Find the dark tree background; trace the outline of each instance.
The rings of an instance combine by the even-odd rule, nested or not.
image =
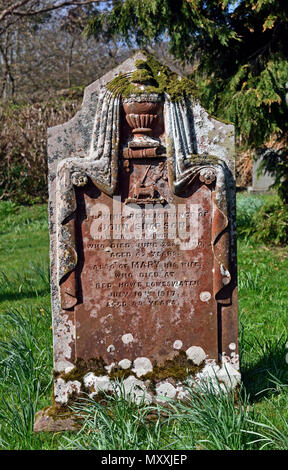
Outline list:
[[[105,30],[106,37],[125,40],[128,45],[148,46],[166,40],[169,44],[169,51],[178,59],[194,65],[192,76],[197,84],[202,103],[211,114],[232,121],[236,127],[238,147],[244,150],[253,150],[254,155],[259,155],[263,149],[277,148],[277,151],[264,152],[264,167],[276,175],[276,186],[282,199],[288,204],[287,114],[287,105],[285,98],[288,86],[288,34],[287,19],[288,5],[287,0],[144,0],[116,0],[111,10],[91,17],[87,29],[88,34],[98,38]]]

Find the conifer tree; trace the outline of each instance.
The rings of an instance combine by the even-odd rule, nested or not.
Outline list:
[[[202,103],[211,114],[233,122],[242,147],[260,149],[273,136],[281,139],[283,145],[274,155],[270,152],[264,154],[264,166],[271,172],[276,174],[276,181],[280,196],[288,204],[287,110],[286,95],[288,84],[288,29],[287,25],[288,7],[288,0],[114,0],[112,8],[91,17],[86,32],[100,37],[104,32],[107,37],[125,41],[129,45],[145,46],[156,41],[169,41],[170,52],[177,58],[187,62],[194,63],[197,57],[198,66],[192,75],[197,84]]]

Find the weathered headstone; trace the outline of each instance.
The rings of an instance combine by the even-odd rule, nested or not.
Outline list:
[[[53,418],[76,397],[84,393],[96,398],[103,391],[118,393],[117,380],[122,379],[122,388],[138,402],[164,401],[166,397],[178,399],[185,398],[185,382],[188,378],[198,381],[217,376],[223,386],[234,387],[240,376],[238,370],[234,155],[234,126],[216,120],[208,115],[194,95],[191,81],[176,75],[143,52],[138,54],[86,88],[82,108],[71,121],[49,130],[48,145],[49,174],[52,302],[54,343],[54,406],[39,415],[34,429],[53,429]]]
[[[251,193],[263,193],[271,191],[271,187],[275,182],[275,177],[274,177],[269,173],[262,171],[259,175],[259,168],[262,162],[263,157],[261,157],[256,160],[253,161],[252,172],[252,186],[248,187],[248,191]],[[269,150],[265,150],[268,151],[269,153]]]

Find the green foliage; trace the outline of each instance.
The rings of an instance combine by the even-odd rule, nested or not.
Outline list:
[[[245,429],[253,430],[255,425],[249,425],[249,419],[255,418],[255,413],[249,413],[248,402],[245,392],[236,399],[235,394],[222,391],[218,381],[217,388],[217,393],[213,392],[209,384],[201,383],[201,385],[187,386],[189,391],[186,402],[178,402],[163,398],[164,404],[154,404],[148,405],[144,403],[135,404],[130,395],[125,394],[119,382],[120,394],[112,396],[103,391],[103,402],[86,399],[73,407],[74,412],[84,420],[82,428],[74,438],[67,439],[68,443],[65,448],[82,450],[125,449],[129,450],[176,449],[188,450],[202,448],[218,450],[239,449],[248,449],[252,447],[249,442],[252,436],[245,434]]]
[[[248,399],[244,389],[238,391],[239,394],[237,398],[234,392],[221,390],[220,383],[215,379],[215,384],[212,389],[211,384],[207,383],[194,384],[194,386],[189,388],[189,396],[187,402],[177,402],[173,407],[173,417],[184,421],[188,421],[194,425],[194,433],[198,438],[197,440],[198,448],[210,450],[230,450],[235,449],[244,450],[251,449],[250,439],[244,431],[249,430],[253,434],[253,426],[249,426],[249,418],[251,419],[254,413],[249,412],[249,408]]]
[[[48,311],[22,307],[21,309],[8,309],[1,316],[2,330],[6,330],[6,338],[0,341],[1,382],[0,389],[0,423],[1,429],[0,448],[9,448],[12,444],[14,449],[33,449],[31,441],[35,415],[41,401],[41,397],[45,396],[51,385],[51,380],[46,373],[47,366],[52,368],[51,357],[51,344],[50,335],[46,335],[49,330],[50,316]],[[1,281],[1,294],[3,284]]]
[[[251,228],[251,221],[254,214],[258,212],[260,208],[265,202],[265,197],[258,195],[243,194],[239,193],[241,194],[237,194],[237,235],[241,237],[245,237],[246,231]]]
[[[287,64],[280,55],[275,53],[265,62],[265,68],[257,73],[255,73],[254,64],[248,63],[239,66],[235,74],[225,81],[219,79],[213,84],[215,77],[201,79],[198,71],[198,80],[199,92],[203,103],[211,113],[217,113],[218,118],[224,117],[232,121],[235,125],[237,133],[243,137],[248,145],[259,146],[272,135],[283,132],[286,128],[287,124],[287,119],[285,115],[285,86],[288,71]]]
[[[30,232],[34,232],[39,230],[43,231],[48,229],[48,213],[46,205],[35,205],[28,209],[11,201],[0,201],[0,235],[9,233],[20,234],[24,231]]]
[[[260,209],[258,214],[253,216],[252,224],[255,231],[253,237],[257,242],[262,242],[266,244],[283,245],[287,245],[288,241],[288,204],[283,204],[280,200],[277,200],[264,204]]]
[[[41,203],[47,199],[47,156],[46,152],[47,142],[47,128],[62,123],[72,117],[80,103],[78,98],[79,90],[72,89],[70,98],[60,96],[56,99],[46,102],[36,103],[28,105],[8,103],[0,106],[0,199],[9,200],[23,204]]]
[[[171,52],[182,57],[191,55],[191,40],[196,39],[199,31],[211,39],[225,44],[236,35],[224,21],[227,14],[227,6],[223,9],[221,3],[216,0],[207,3],[213,3],[214,16],[201,0],[151,0],[128,0],[124,1],[116,0],[111,11],[92,16],[85,32],[98,36],[104,31],[110,37],[125,39],[130,46],[136,41],[140,45],[146,44],[153,40],[161,40],[164,34],[169,35]],[[218,19],[222,19],[220,28]]]
[[[274,245],[286,245],[288,242],[288,206],[281,201],[277,196],[261,195],[257,196],[253,195],[238,195],[237,208],[237,232],[240,237],[251,241]]]
[[[67,439],[68,444],[64,447],[72,449],[85,450],[151,450],[161,448],[161,441],[165,436],[166,432],[165,427],[161,425],[160,407],[147,405],[143,402],[138,404],[134,402],[131,395],[125,393],[119,382],[120,392],[120,396],[116,395],[109,395],[103,391],[103,400],[99,403],[92,399],[84,399],[78,404],[72,407],[75,414],[84,421],[82,428],[73,439]],[[154,420],[149,419],[150,413],[154,413]]]

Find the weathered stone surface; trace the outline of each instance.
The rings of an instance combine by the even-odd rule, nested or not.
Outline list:
[[[268,173],[266,173],[262,171],[260,175],[258,174],[259,170],[259,168],[262,163],[263,156],[258,159],[259,160],[253,161],[252,174],[252,186],[247,189],[251,193],[263,193],[267,192],[271,190],[271,186],[275,183],[275,177]],[[269,149],[264,152],[264,157],[266,152],[269,153],[270,149]]]
[[[126,81],[146,57],[141,52],[85,89],[82,108],[70,122],[49,130],[48,145],[50,213],[51,269],[55,379],[54,398],[56,403],[63,404],[84,392],[95,398],[99,392],[121,393],[116,379],[123,378],[124,393],[131,392],[137,402],[176,398],[185,398],[184,382],[188,378],[198,380],[208,367],[216,366],[222,371],[221,380],[227,382],[222,367],[225,361],[234,370],[238,370],[235,217],[234,146],[234,127],[211,118],[197,100],[187,92],[174,101],[167,92],[150,92],[144,83],[133,83],[133,94],[121,97],[109,84],[121,72]]]
[[[53,416],[53,412],[52,408],[47,408],[49,409],[42,410],[36,413],[36,416],[34,426],[34,432],[40,432],[44,431],[49,432],[58,432],[68,430],[72,431],[76,431],[80,426],[80,422],[75,419],[71,414],[68,416],[62,415]]]

